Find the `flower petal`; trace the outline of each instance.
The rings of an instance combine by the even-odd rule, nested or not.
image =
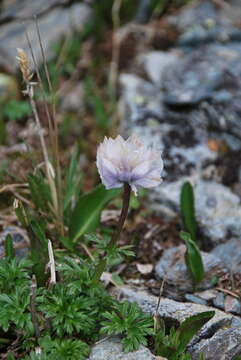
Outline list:
[[[161,152],[147,147],[134,135],[130,136],[126,141],[119,135],[114,139],[105,137],[104,141],[99,146],[97,152],[97,167],[103,184],[108,188],[120,187],[124,182],[128,182],[136,195],[137,192],[136,186],[148,188],[156,186],[161,183],[161,174],[163,167],[163,162],[161,156]]]

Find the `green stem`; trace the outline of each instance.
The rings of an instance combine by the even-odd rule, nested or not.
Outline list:
[[[131,188],[129,184],[125,182],[124,186],[123,199],[122,209],[118,223],[116,231],[113,235],[106,249],[106,253],[100,261],[96,268],[93,278],[93,283],[98,283],[106,267],[107,261],[107,254],[116,244],[118,240],[124,225],[128,212],[130,198]]]

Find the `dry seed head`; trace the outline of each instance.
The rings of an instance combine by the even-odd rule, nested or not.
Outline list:
[[[22,72],[23,78],[26,83],[29,83],[33,75],[31,72],[30,67],[30,65],[28,57],[26,53],[23,49],[19,48],[17,48],[18,55],[16,58],[19,64],[21,72]]]

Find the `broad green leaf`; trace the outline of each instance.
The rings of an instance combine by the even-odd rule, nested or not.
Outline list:
[[[59,239],[61,243],[62,243],[64,247],[72,252],[74,251],[74,248],[73,243],[69,238],[65,237],[60,237]]]
[[[99,223],[101,211],[105,205],[120,193],[120,189],[106,190],[103,185],[99,185],[94,189],[90,192],[81,196],[72,214],[70,224],[70,230],[69,228],[70,235],[70,239],[75,243],[79,237],[86,233],[91,232],[95,230]]]
[[[187,232],[189,232],[193,241],[196,241],[197,224],[195,216],[194,194],[192,185],[188,182],[185,182],[182,187],[181,192],[180,201],[181,211],[185,227]]]
[[[208,311],[206,312],[202,312],[198,314],[192,316],[186,319],[180,326],[178,330],[179,336],[179,340],[180,342],[177,351],[179,354],[185,351],[186,347],[191,340],[204,325],[207,322],[215,315],[215,311]]]
[[[180,235],[181,239],[185,241],[187,249],[185,256],[186,264],[189,271],[192,277],[194,285],[195,285],[202,281],[202,280],[204,276],[204,268],[201,255],[199,250],[196,244],[191,238],[190,234],[182,231],[181,230]]]
[[[13,245],[13,239],[11,235],[9,234],[8,234],[5,240],[5,245],[4,243],[5,249],[5,256],[11,259],[13,259],[15,257],[15,253]]]

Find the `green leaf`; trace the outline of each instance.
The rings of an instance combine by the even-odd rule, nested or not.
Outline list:
[[[70,228],[70,239],[75,243],[79,237],[88,232],[92,232],[95,230],[99,223],[101,211],[105,205],[120,193],[120,189],[106,190],[103,185],[99,185],[94,189],[90,192],[81,196],[73,212],[71,217]]]
[[[10,119],[11,120],[17,120],[27,116],[31,114],[31,109],[29,103],[26,101],[21,100],[21,101],[13,99],[14,100],[10,100],[4,107],[3,111],[4,115]]]
[[[180,201],[181,211],[186,230],[186,231],[190,233],[193,240],[194,241],[196,241],[197,224],[195,216],[194,194],[192,185],[188,182],[185,182],[182,187],[181,192]]]
[[[61,242],[64,247],[72,252],[74,252],[74,248],[73,243],[69,238],[65,237],[61,237],[63,236],[59,237],[60,242]]]
[[[34,220],[32,220],[31,223],[31,227],[34,234],[37,237],[41,244],[47,243],[46,236],[45,238],[45,233],[44,224],[41,223]]]
[[[118,286],[123,286],[124,284],[124,283],[120,276],[115,272],[113,273],[112,273],[111,277],[113,282]]]
[[[50,194],[50,190],[48,184],[46,184],[42,175],[40,171],[35,174],[36,175],[30,174],[28,176],[28,180],[29,186],[31,193],[32,199],[36,207],[41,209],[45,211],[49,211],[49,203],[51,198]]]
[[[95,121],[96,121],[98,126],[104,129],[108,128],[110,124],[110,117],[107,112],[105,108],[105,103],[97,93],[95,85],[93,80],[91,77],[87,77],[85,83],[85,90],[87,97],[91,104],[93,110],[94,116]]]
[[[211,286],[214,287],[218,284],[219,278],[219,277],[215,275],[216,276],[213,276],[210,282]]]
[[[179,334],[179,339],[180,343],[178,347],[177,351],[179,354],[185,351],[186,347],[191,340],[203,326],[206,322],[207,322],[215,315],[215,311],[208,311],[206,312],[202,312],[198,314],[192,316],[186,319],[180,326],[178,330]]]
[[[7,355],[7,360],[15,360],[15,356],[14,356],[13,352],[8,352]]]
[[[66,178],[66,190],[64,198],[64,210],[66,210],[70,203],[72,197],[78,189],[80,181],[80,174],[78,174],[78,150],[76,147],[71,157],[70,163],[67,171]],[[77,179],[75,179],[76,175],[77,173]]]
[[[33,219],[30,224],[28,228],[28,232],[30,240],[31,255],[31,259],[33,263],[33,271],[36,277],[37,282],[38,286],[43,286],[46,280],[46,276],[45,269],[48,262],[48,257],[47,240],[45,234],[45,225],[41,223],[41,218],[38,222]]]
[[[190,234],[182,231],[181,230],[180,235],[181,239],[185,241],[187,249],[185,256],[185,259],[187,267],[191,275],[193,280],[194,286],[200,282],[201,282],[204,276],[204,268],[201,255],[199,250],[196,244],[191,238]]]
[[[22,203],[18,201],[17,205],[18,206],[14,207],[15,213],[19,221],[24,228],[27,228],[29,221],[27,214],[24,208]]]
[[[5,256],[11,259],[13,259],[15,257],[15,253],[13,245],[13,239],[11,235],[9,234],[8,234],[5,240]]]

